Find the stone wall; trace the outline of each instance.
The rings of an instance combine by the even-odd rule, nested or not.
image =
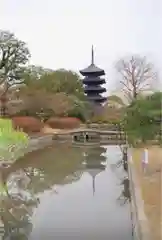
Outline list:
[[[35,138],[30,139],[28,147],[25,150],[25,154],[30,153],[30,152],[45,148],[45,147],[50,146],[53,142],[53,135],[45,135],[47,136],[42,136]]]
[[[118,130],[118,126],[116,126],[110,123],[99,123],[101,124],[94,123],[91,123],[87,124],[81,124],[80,127],[83,128],[95,129],[104,130],[114,131]]]

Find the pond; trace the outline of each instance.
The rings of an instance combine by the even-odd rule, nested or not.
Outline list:
[[[114,240],[131,240],[130,206],[125,191],[123,179],[127,176],[122,167],[118,168],[115,166],[122,157],[121,151],[119,146],[92,146],[76,147],[66,144],[56,144],[42,151],[32,153],[18,161],[10,167],[5,170],[4,176],[7,181],[7,192],[3,197],[4,201],[1,203],[2,217],[5,228],[5,240],[10,239],[22,240],[26,239],[31,240],[40,239],[38,240],[51,239],[62,240],[66,239],[73,240]]]

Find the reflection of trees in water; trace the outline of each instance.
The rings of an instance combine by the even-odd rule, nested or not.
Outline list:
[[[120,149],[122,154],[121,159],[116,162],[118,163],[112,164],[111,165],[112,170],[114,170],[118,168],[123,167],[126,172],[128,171],[128,167],[127,163],[128,157],[128,152],[126,147],[122,146],[120,146]]]
[[[60,184],[64,185],[65,184],[69,184],[76,181],[80,181],[79,180],[81,177],[83,173],[83,171],[81,170],[79,170],[75,172],[74,173],[67,176],[66,176]]]
[[[128,173],[126,177],[125,178],[124,176],[122,180],[120,180],[121,182],[120,186],[121,185],[123,185],[123,189],[120,195],[117,199],[117,201],[119,201],[121,205],[127,204],[126,203],[131,201],[131,197],[130,193],[129,182]],[[120,145],[121,154],[122,152],[121,159],[116,163],[111,165],[112,170],[114,170],[114,171],[119,168],[122,168],[127,174],[128,170],[128,166],[127,162],[128,158],[128,154],[127,147],[121,146]]]
[[[121,193],[117,200],[118,201],[119,201],[121,205],[127,204],[126,203],[131,201],[131,198],[129,184],[129,180],[127,177],[123,179],[121,183],[121,186],[122,184],[124,188]]]
[[[38,206],[39,200],[36,195],[50,189],[53,191],[54,185],[62,185],[71,183],[79,180],[82,175],[82,171],[79,170],[83,159],[82,153],[81,149],[70,148],[67,146],[63,146],[55,148],[48,148],[48,150],[37,152],[37,154],[33,153],[20,160],[16,162],[10,167],[4,171],[4,175],[3,180],[7,183],[6,194],[3,198],[1,205],[1,207],[3,210],[2,216],[5,228],[5,240],[10,234],[17,240],[21,237],[21,239],[28,239],[24,237],[28,235],[32,229],[32,225],[30,220],[34,209]]]
[[[125,205],[124,204],[131,201],[130,189],[129,182],[128,174],[127,173],[127,177],[126,177],[122,180],[121,185],[123,185],[124,189],[122,190],[121,194],[118,199],[120,201],[121,205]],[[122,166],[125,171],[128,172],[128,151],[127,147],[125,147],[121,149],[122,153],[122,164],[119,166]]]
[[[17,162],[11,167],[10,172],[14,171],[21,168],[25,171],[27,175],[31,180],[28,186],[29,189],[33,191],[34,194],[40,193],[53,188],[54,185],[64,184],[79,180],[82,175],[76,171],[80,169],[81,163],[83,159],[82,153],[82,149],[72,148],[68,145],[58,144],[42,151],[36,153],[34,152],[27,156],[22,159],[21,161]]]
[[[27,239],[32,229],[32,225],[30,219],[32,215],[33,211],[34,208],[38,205],[39,201],[27,188],[28,183],[29,183],[28,179],[26,175],[23,171],[19,171],[10,175],[8,179],[6,181],[6,185],[4,189],[6,189],[5,195],[1,196],[1,217],[2,221],[3,221],[5,234],[4,235],[4,239],[19,239],[21,236],[21,239]]]

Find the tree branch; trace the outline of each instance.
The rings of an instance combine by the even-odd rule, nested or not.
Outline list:
[[[127,90],[132,91],[127,84],[122,81],[120,81],[121,84],[125,87],[126,87]]]

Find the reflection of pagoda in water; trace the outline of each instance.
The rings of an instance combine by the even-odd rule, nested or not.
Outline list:
[[[106,157],[102,154],[106,152],[106,149],[103,147],[95,147],[97,148],[92,148],[87,150],[85,154],[85,162],[84,162],[86,170],[91,176],[92,178],[92,182],[93,194],[94,196],[95,190],[95,184],[96,178],[98,174],[105,170],[106,166]]]

